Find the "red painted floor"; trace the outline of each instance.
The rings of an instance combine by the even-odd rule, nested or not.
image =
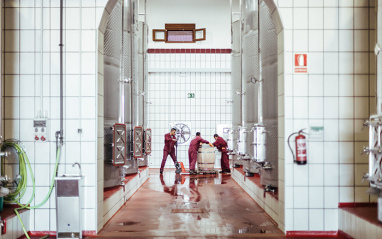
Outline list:
[[[100,238],[174,238],[178,239],[185,238],[286,238],[283,234],[264,212],[236,183],[229,175],[214,174],[206,175],[175,175],[174,170],[166,170],[163,175],[159,175],[159,170],[151,169],[149,179],[105,226],[103,230],[96,236]],[[336,238],[351,239],[346,234],[340,233]],[[84,237],[89,239],[94,237]],[[309,237],[299,237],[300,239]]]
[[[106,238],[237,238],[286,238],[283,234],[264,212],[236,183],[229,175],[214,174],[206,175],[177,175],[171,170],[166,170],[163,175],[159,175],[159,170],[151,169],[150,178],[106,225],[97,237]]]

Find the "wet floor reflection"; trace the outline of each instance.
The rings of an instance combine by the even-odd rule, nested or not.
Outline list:
[[[177,175],[172,172],[164,172],[163,176],[156,173],[150,174],[150,178],[126,204],[112,220],[110,224],[101,232],[102,236],[110,238],[117,237],[128,237],[132,238],[145,237],[186,238],[190,237],[207,238],[221,238],[234,236],[247,237],[258,237],[266,233],[268,237],[283,235],[258,206],[232,179],[230,175],[213,174],[199,175]]]
[[[173,196],[181,196],[184,200],[184,202],[199,202],[201,199],[201,195],[199,191],[198,192],[198,187],[202,187],[203,185],[212,184],[226,184],[226,178],[230,177],[226,175],[217,174],[197,175],[179,174],[175,174],[171,173],[167,174],[165,173],[166,177],[162,174],[159,176],[161,184],[163,187],[163,192],[167,193]]]
[[[222,232],[230,234],[241,234],[272,233],[268,226],[270,226],[277,230],[271,222],[256,226],[253,222],[244,222],[240,226],[235,223],[228,223],[229,219],[225,213],[226,212],[238,214],[242,209],[247,213],[254,213],[257,211],[246,207],[242,207],[240,200],[233,200],[231,190],[217,185],[226,185],[228,180],[232,180],[230,175],[215,174],[197,175],[185,175],[170,173],[166,173],[159,176],[163,192],[172,196],[174,201],[173,205],[172,213],[178,213],[177,218],[181,221],[187,224],[186,228],[190,228],[194,223],[195,230]],[[236,212],[232,209],[239,206],[241,209]],[[235,205],[228,205],[231,200]],[[267,219],[266,217],[261,219]],[[195,221],[199,221],[197,224]],[[209,226],[203,227],[205,225]]]

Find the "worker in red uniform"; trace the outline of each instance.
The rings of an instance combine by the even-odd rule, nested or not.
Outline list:
[[[170,155],[176,167],[178,167],[179,164],[178,163],[175,154],[175,147],[174,147],[177,141],[175,134],[177,130],[174,128],[172,128],[170,132],[170,133],[165,134],[165,143],[163,153],[163,157],[160,170],[160,174],[162,174],[164,169],[164,168],[168,155]]]
[[[189,163],[189,170],[190,174],[196,174],[195,167],[197,159],[197,154],[199,147],[202,143],[207,144],[208,144],[212,147],[214,146],[209,142],[205,140],[200,136],[200,132],[198,132],[197,131],[196,136],[190,143],[189,150],[188,149]]]
[[[222,170],[218,172],[220,173],[231,173],[229,163],[229,158],[227,152],[227,142],[221,137],[217,134],[214,135],[215,141],[213,144],[221,153],[221,166]]]

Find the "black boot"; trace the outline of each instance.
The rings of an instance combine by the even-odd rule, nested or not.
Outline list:
[[[231,173],[231,170],[229,169],[225,170],[222,170],[218,172],[220,173]]]
[[[181,167],[179,163],[177,162],[175,163],[176,171],[175,169],[176,174],[180,174],[181,172]]]
[[[196,175],[197,173],[197,172],[193,170],[189,170],[190,175]]]

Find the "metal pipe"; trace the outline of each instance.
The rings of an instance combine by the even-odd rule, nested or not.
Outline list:
[[[124,79],[124,19],[124,8],[125,8],[124,4],[124,0],[121,0],[121,4],[122,8],[121,12],[122,16],[122,20],[121,39],[121,43],[120,48],[121,46],[120,53],[121,51],[120,64],[120,71],[119,90],[120,103],[119,108],[119,123],[125,123],[125,104]]]
[[[44,37],[43,32],[43,14],[43,0],[41,3],[41,47],[40,52],[41,56],[40,61],[40,108],[41,112],[40,113],[40,117],[44,117],[45,115],[44,116],[43,97],[43,60],[43,42]]]
[[[231,47],[233,43],[233,29],[232,25],[233,23],[233,19],[232,14],[233,16],[233,11],[232,0],[230,0],[230,14],[231,12],[230,16],[230,20],[231,32]]]
[[[140,36],[142,40],[141,44],[142,50],[142,91],[145,92],[146,90],[146,85],[145,68],[147,67],[145,63],[146,59],[145,50],[145,32],[144,34],[145,27],[145,23],[144,20],[141,24],[142,27],[140,28],[142,32],[139,32]],[[144,130],[147,126],[147,125],[145,121],[145,113],[147,109],[145,102],[145,97],[142,97],[142,123],[144,127]]]
[[[133,126],[133,118],[132,114],[134,113],[133,110],[133,83],[134,85],[132,74],[132,63],[132,41],[133,37],[132,28],[132,19],[131,15],[132,9],[132,5],[130,1],[128,1],[128,14],[127,18],[129,23],[128,28],[128,32],[130,35],[130,39],[129,46],[128,46],[130,49],[129,54],[130,52],[130,56],[128,56],[130,60],[130,64],[129,77],[131,81],[129,88],[130,92],[129,111],[129,118],[128,122]]]
[[[82,172],[80,163],[76,162],[72,164],[72,166],[73,168],[76,164],[78,166],[79,170],[80,174],[79,172],[79,175],[82,176]]]
[[[142,95],[140,91],[140,81],[138,69],[139,65],[139,44],[137,27],[137,22],[134,15],[135,15],[136,9],[134,9],[138,6],[134,5],[133,4],[132,10],[133,20],[134,18],[132,25],[132,62],[132,83],[133,93],[132,97],[133,105],[132,112],[133,110],[133,122],[132,126],[142,126],[141,117],[141,111],[142,109],[140,108],[141,104],[140,102],[141,98],[140,96]]]
[[[377,100],[376,104],[377,110],[377,115],[382,115],[382,70],[380,66],[382,62],[382,54],[377,54],[377,79],[376,96]],[[381,29],[382,25],[382,0],[378,0],[377,11],[377,44],[381,45],[382,43],[382,33]]]
[[[59,136],[61,147],[63,144],[63,45],[64,47],[63,42],[63,0],[60,0],[60,45],[59,43],[60,49],[60,138]]]
[[[142,45],[143,53],[143,91],[146,92],[148,91],[148,78],[147,80],[148,74],[147,76],[148,68],[147,50],[148,40],[147,35],[148,37],[147,20],[147,0],[145,0],[144,3],[144,10],[145,12],[144,19],[142,27],[142,39],[143,47]],[[145,99],[143,96],[142,102],[143,108],[144,106],[143,115],[143,124],[147,129],[148,125],[147,117],[148,108],[146,104],[145,103]]]
[[[145,24],[147,24],[147,0],[144,1],[145,6],[144,9],[145,13],[144,20]]]
[[[132,115],[132,127],[139,126],[139,119],[138,98],[138,78],[136,73],[137,67],[136,69],[137,64],[136,63],[138,54],[136,40],[136,30],[134,12],[135,5],[133,4],[131,7],[130,13],[132,17],[131,28],[131,70],[132,88],[131,86],[132,95],[131,93],[132,99],[131,98],[132,105],[132,109],[131,107]]]
[[[378,54],[380,50],[379,48],[376,53],[377,55],[377,71],[376,76],[377,74],[376,85],[376,108],[377,106],[376,112],[379,117],[382,115],[382,69],[380,66],[382,62],[382,54]],[[377,9],[377,44],[376,48],[380,46],[382,42],[382,30],[381,32],[382,24],[382,0],[378,0]],[[373,156],[376,154],[369,154],[369,176],[372,177],[375,171],[372,167],[376,162],[380,165],[380,161],[376,160],[375,161],[375,157],[380,157],[378,156]],[[382,221],[382,191],[379,189],[378,202],[378,218],[381,223]],[[372,137],[375,132],[374,128],[370,126],[369,133],[370,131],[369,138],[369,148],[375,147],[375,138]],[[376,142],[381,142],[380,134],[381,130],[381,126],[378,126],[378,141]],[[379,177],[382,175],[374,175]]]
[[[262,96],[263,92],[262,73],[262,62],[261,58],[260,39],[260,0],[258,0],[258,5],[257,9],[258,13],[257,12],[258,22],[258,51],[259,77],[259,83],[258,102],[258,124],[263,125],[263,105]]]
[[[244,89],[243,84],[244,86],[245,82],[243,75],[243,45],[244,27],[243,29],[244,22],[242,12],[243,12],[243,8],[242,1],[244,0],[240,0],[240,13],[241,11],[240,18],[240,62],[240,68],[241,76],[240,81],[241,79],[240,91],[241,95],[240,99],[241,119],[241,126],[244,127],[245,127],[245,118],[246,118],[244,114],[245,114],[245,105]]]
[[[2,88],[3,82],[2,84],[3,74],[3,70],[4,66],[2,58],[2,53],[0,53],[0,62],[1,70],[0,68],[1,73],[0,86],[0,144],[2,144],[3,137],[2,132],[2,113],[3,111],[2,106],[3,108],[2,99],[3,99],[2,94],[3,89]],[[3,34],[2,23],[3,16],[2,15],[3,10],[0,14],[0,39],[4,39],[2,37]]]

